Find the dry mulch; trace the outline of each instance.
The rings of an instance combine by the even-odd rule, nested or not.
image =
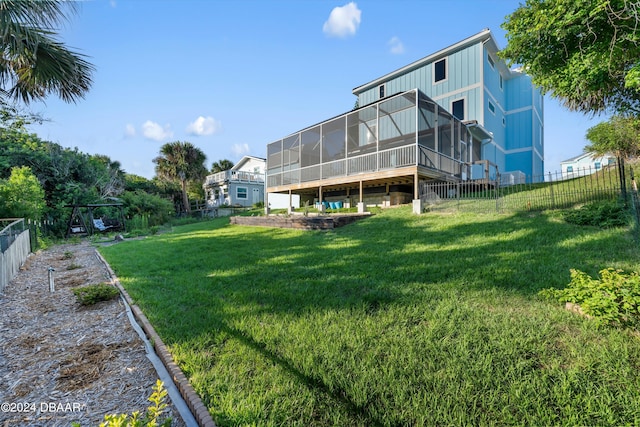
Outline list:
[[[148,399],[158,376],[146,354],[144,344],[129,322],[123,302],[120,298],[86,307],[80,305],[72,291],[74,287],[111,282],[107,272],[88,241],[76,244],[62,244],[30,255],[18,274],[9,284],[0,296],[0,406],[0,426],[68,426],[73,422],[94,426],[103,421],[106,414],[144,412],[149,405]],[[168,410],[176,426],[184,425],[176,409],[170,404]],[[54,268],[55,293],[49,292],[48,267]]]

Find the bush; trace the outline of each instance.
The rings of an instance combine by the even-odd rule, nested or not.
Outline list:
[[[160,418],[168,406],[166,402],[167,392],[164,388],[162,381],[158,379],[151,395],[148,400],[153,404],[147,408],[147,412],[141,417],[138,411],[134,412],[130,415],[124,414],[119,414],[105,415],[105,422],[101,423],[99,427],[117,427],[121,426],[132,427],[153,427],[162,426],[167,427],[171,425],[172,419],[168,418],[161,420]]]
[[[627,209],[622,203],[615,201],[601,201],[585,205],[578,209],[568,211],[564,213],[564,218],[567,222],[578,225],[595,226],[603,228],[623,227],[629,224],[630,217]]]
[[[167,223],[173,216],[175,212],[173,204],[171,201],[156,195],[146,193],[140,190],[135,191],[126,191],[121,195],[125,208],[125,215],[133,221],[137,216],[140,221],[143,217],[145,222],[144,228],[156,225],[161,225]],[[130,228],[138,228],[144,224],[135,224]]]
[[[99,284],[75,288],[72,290],[81,304],[86,306],[96,304],[97,302],[110,300],[119,295],[119,290],[114,286],[103,283]]]
[[[640,276],[635,272],[626,275],[622,270],[616,270],[611,267],[600,271],[600,279],[593,279],[584,272],[571,269],[571,281],[567,288],[560,290],[552,288],[544,289],[538,293],[547,298],[579,305],[585,315],[591,316],[599,324],[606,324],[614,326],[635,327],[640,326]]]

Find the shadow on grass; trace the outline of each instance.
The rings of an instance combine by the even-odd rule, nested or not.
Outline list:
[[[332,398],[357,419],[366,419],[368,425],[386,424],[369,403],[354,398],[347,389],[324,379],[321,374],[311,373],[302,363],[279,352],[277,346],[244,325],[245,320],[268,316],[301,318],[310,313],[352,310],[363,316],[372,316],[393,306],[410,306],[420,303],[427,310],[450,292],[462,294],[497,289],[508,295],[531,298],[542,288],[564,286],[569,280],[569,268],[576,268],[592,274],[605,267],[632,265],[638,254],[623,231],[604,231],[575,227],[541,214],[505,216],[413,216],[405,209],[373,217],[331,232],[306,232],[277,229],[229,226],[225,220],[213,221],[209,226],[196,225],[181,229],[178,233],[101,249],[130,293],[169,345],[196,341],[213,329],[223,332],[253,349],[312,389]]]

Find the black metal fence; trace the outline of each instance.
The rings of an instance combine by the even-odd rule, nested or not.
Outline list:
[[[620,198],[627,199],[632,190],[631,185],[636,183],[632,178],[633,170],[629,165],[619,168],[616,164],[597,169],[587,168],[570,172],[549,173],[542,176],[526,177],[522,175],[509,174],[498,177],[494,180],[448,182],[435,182],[425,181],[420,183],[420,195],[426,210],[449,210],[483,212],[510,212],[568,208],[574,206],[600,200],[616,200]]]

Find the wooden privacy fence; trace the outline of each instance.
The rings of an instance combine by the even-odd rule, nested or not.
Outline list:
[[[27,257],[31,250],[29,229],[25,225],[24,219],[1,219],[0,226],[7,224],[0,232],[0,293],[3,292],[5,287],[9,282],[17,273],[20,267]]]

